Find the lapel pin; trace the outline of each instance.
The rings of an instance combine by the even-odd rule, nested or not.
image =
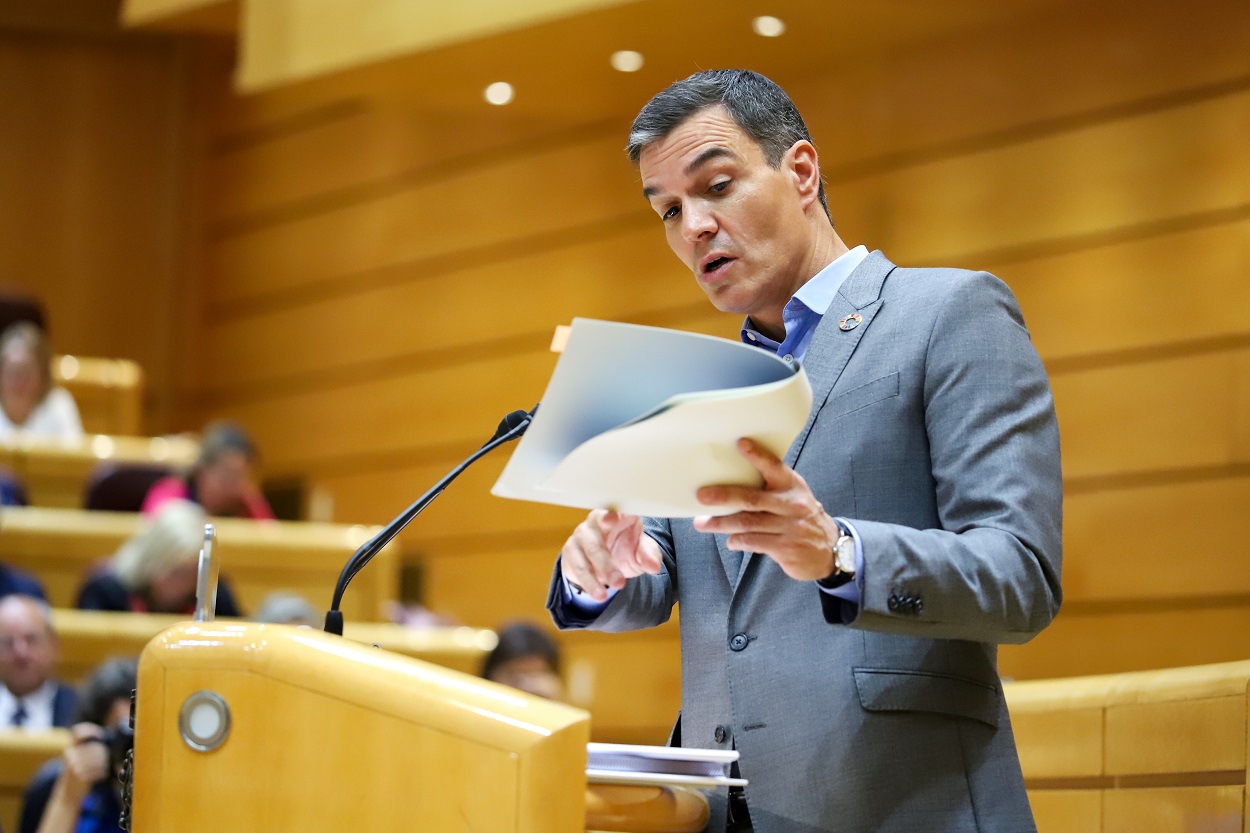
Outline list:
[[[858,313],[853,313],[840,319],[839,326],[842,331],[850,331],[857,327],[862,322],[862,316]]]

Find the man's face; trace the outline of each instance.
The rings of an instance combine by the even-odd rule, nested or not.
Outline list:
[[[16,696],[24,696],[38,688],[51,677],[56,659],[56,638],[47,626],[37,606],[28,600],[11,597],[0,604],[0,676],[8,689]]]
[[[252,471],[251,462],[243,452],[235,450],[227,450],[200,471],[196,484],[200,503],[208,514],[231,514],[239,510],[243,494],[251,483]]]
[[[759,145],[741,130],[722,106],[703,109],[679,125],[665,138],[645,147],[638,161],[646,198],[664,223],[668,244],[692,272],[717,309],[751,316],[757,325],[781,321],[781,313],[788,300],[810,275],[802,274],[809,228],[792,163],[794,148],[787,152],[777,169],[768,164]]]
[[[0,397],[10,415],[24,419],[36,405],[43,381],[41,371],[31,350],[21,343],[13,341],[9,343],[4,349],[0,372]]]

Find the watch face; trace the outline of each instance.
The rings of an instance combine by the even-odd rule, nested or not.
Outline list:
[[[839,571],[845,573],[854,573],[855,569],[855,548],[854,539],[848,535],[843,535],[837,542],[835,546],[835,563]]]

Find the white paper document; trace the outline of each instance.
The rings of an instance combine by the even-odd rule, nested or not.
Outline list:
[[[760,473],[737,451],[737,439],[749,436],[782,457],[807,421],[813,401],[805,370],[767,351],[741,343],[682,331],[575,318],[566,344],[534,419],[491,492],[497,496],[591,509],[608,508],[633,514],[667,517],[726,514],[731,509],[700,504],[695,495],[700,486],[722,484],[761,485]]]
[[[730,765],[739,758],[739,752],[732,750],[704,749],[589,743],[587,747],[588,757],[586,774],[589,783],[622,784],[643,784],[657,786],[684,786],[706,788],[725,786],[747,786],[747,779],[730,777]]]

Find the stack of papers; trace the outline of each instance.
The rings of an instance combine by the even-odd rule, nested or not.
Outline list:
[[[667,517],[726,514],[734,509],[700,504],[695,494],[702,485],[762,485],[760,474],[737,450],[737,439],[749,436],[782,458],[808,419],[812,403],[811,387],[802,368],[758,347],[694,333],[577,318],[537,413],[491,492],[497,496],[590,509],[612,509],[632,514]]]
[[[711,788],[723,786],[747,786],[747,779],[729,777],[729,766],[739,758],[738,751],[591,743],[587,745],[588,754],[587,779],[589,783]]]

